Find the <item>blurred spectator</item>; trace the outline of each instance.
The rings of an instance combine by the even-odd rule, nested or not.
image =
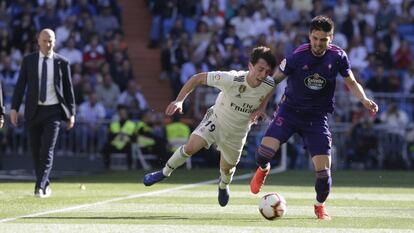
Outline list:
[[[191,131],[188,125],[180,121],[180,117],[176,114],[172,118],[169,123],[165,125],[166,135],[167,140],[168,140],[170,155],[181,146],[185,144],[190,136],[191,132]]]
[[[414,61],[412,61],[410,66],[407,71],[403,75],[403,85],[404,93],[414,93]]]
[[[293,4],[293,0],[287,0],[283,1],[285,2],[284,8],[283,8],[279,10],[277,15],[279,20],[282,25],[291,25],[296,23],[300,20],[299,13],[298,9],[294,8]]]
[[[64,42],[67,41],[72,31],[74,30],[76,22],[76,16],[71,16],[63,20],[63,25],[59,26],[56,30],[56,46],[57,48],[61,48]]]
[[[181,85],[184,85],[191,76],[195,74],[200,70],[203,72],[207,72],[209,70],[207,64],[203,62],[198,63],[194,55],[192,55],[190,60],[188,62],[184,63],[181,69],[180,78]]]
[[[257,35],[263,34],[268,35],[269,33],[269,27],[273,26],[274,25],[274,21],[268,14],[266,8],[262,7],[259,12],[256,12],[253,16],[253,27],[251,30],[252,34]]]
[[[379,0],[379,9],[381,9],[377,11],[376,18],[376,30],[379,34],[380,38],[382,36],[388,28],[389,24],[396,18],[396,12],[394,8],[389,2],[388,0]]]
[[[122,30],[115,30],[112,37],[107,43],[106,46],[107,56],[108,56],[110,60],[111,58],[116,51],[122,52],[123,54],[127,54],[127,50],[128,46],[125,40],[124,39],[124,34]]]
[[[110,74],[106,74],[103,78],[103,79],[102,83],[98,84],[95,89],[96,89],[96,93],[98,100],[98,101],[102,103],[105,109],[106,113],[106,118],[108,119],[112,117],[115,112],[116,109],[118,96],[120,95],[120,90],[118,86],[114,83]]]
[[[7,105],[11,104],[11,100],[15,86],[17,82],[19,73],[17,68],[13,67],[11,62],[11,58],[9,56],[5,56],[2,60],[0,72],[0,81],[2,84],[3,91],[2,93],[4,96],[4,100],[3,104]]]
[[[76,42],[74,38],[70,38],[65,42],[65,46],[60,49],[59,52],[61,54],[66,57],[69,61],[71,65],[80,64],[84,63],[83,62],[83,56],[82,51],[77,48],[76,47]]]
[[[101,65],[105,62],[105,55],[103,46],[100,44],[99,37],[96,35],[91,38],[90,43],[85,46],[83,54],[83,59],[84,63],[85,71],[86,72],[90,74],[95,74],[99,72],[100,70]]]
[[[61,23],[60,19],[57,14],[55,10],[55,7],[52,2],[46,2],[44,6],[40,8],[43,11],[38,15],[36,16],[37,20],[37,27],[38,29],[49,28],[53,30],[56,30],[57,28]]]
[[[23,49],[24,45],[24,44],[29,42],[31,43],[35,41],[37,31],[33,22],[30,14],[28,13],[24,13],[21,17],[16,19],[13,23],[13,41],[14,45],[16,48]]]
[[[121,93],[121,94],[118,98],[118,103],[119,105],[123,105],[127,107],[129,111],[136,108],[137,107],[140,112],[140,116],[141,115],[148,110],[148,104],[145,98],[140,89],[136,83],[135,80],[130,80],[128,83],[127,89]]]
[[[247,9],[245,5],[243,5],[238,9],[238,13],[237,16],[231,19],[230,22],[235,28],[236,33],[239,38],[243,41],[248,39],[252,36],[252,32],[251,30],[253,26],[253,22],[251,18],[248,16]]]
[[[365,25],[366,27],[366,23],[365,21],[361,21],[359,17],[358,16],[358,5],[352,4],[349,9],[349,13],[346,19],[342,25],[341,24],[341,29],[343,33],[344,33],[348,40],[348,41],[352,41],[354,37],[361,37],[364,30]]]
[[[337,25],[341,25],[346,19],[349,12],[349,5],[348,1],[344,0],[337,0],[335,5],[336,5],[334,9],[334,16],[335,14],[334,20]]]
[[[0,51],[3,52],[3,51],[7,53],[5,54],[9,54],[11,51],[12,45],[11,36],[8,31],[7,29],[0,29]]]
[[[411,123],[408,128],[405,138],[407,143],[406,148],[407,156],[411,164],[411,169],[414,169],[414,125]]]
[[[358,72],[359,72],[368,66],[368,60],[367,62],[368,52],[366,48],[361,42],[361,40],[359,36],[354,36],[352,40],[351,39],[351,44],[349,50],[349,54],[348,56],[351,63],[351,67],[352,67],[358,70]]]
[[[402,135],[404,134],[406,126],[408,125],[409,121],[408,114],[403,110],[398,108],[397,104],[394,100],[388,104],[388,106],[387,110],[380,115],[380,118],[383,123],[387,126],[388,132],[395,134]]]
[[[365,83],[369,80],[375,76],[377,68],[377,61],[375,55],[376,54],[369,54],[367,58],[367,62],[368,62],[367,66],[361,70],[359,78]]]
[[[103,147],[102,152],[104,164],[105,167],[108,171],[111,167],[111,153],[125,153],[127,160],[127,165],[129,170],[133,169],[132,148],[132,144],[136,139],[136,133],[135,135],[136,128],[136,124],[129,119],[128,115],[127,106],[118,106],[117,111],[118,113],[116,118],[109,124],[107,139]]]
[[[393,62],[389,48],[384,41],[381,40],[377,42],[375,53],[376,54],[376,58],[380,63],[380,65],[387,69],[394,66]]]
[[[99,103],[96,93],[90,92],[88,96],[87,100],[81,104],[80,104],[77,116],[77,119],[82,123],[75,129],[78,133],[79,137],[77,137],[79,146],[80,144],[83,151],[90,151],[89,148],[100,148],[103,144],[103,140],[102,135],[104,135],[104,129],[100,127],[104,121],[106,113],[104,107],[100,101]]]
[[[119,28],[119,23],[117,18],[113,15],[112,10],[109,6],[104,6],[100,8],[100,11],[98,15],[93,18],[95,26],[95,29],[100,37],[103,38],[109,38],[108,35],[111,35],[113,31]]]
[[[200,46],[200,45],[204,43],[208,43],[208,40],[209,42],[212,35],[212,33],[209,29],[207,24],[203,21],[199,21],[197,25],[197,28],[195,33],[191,41],[191,47],[195,49],[196,48]],[[168,37],[167,42],[169,39]]]
[[[362,163],[363,167],[361,168],[370,169],[378,168],[379,156],[380,152],[379,147],[379,141],[376,133],[373,129],[373,123],[367,119],[362,119],[362,120],[353,125],[347,137],[347,148],[346,161],[345,168],[353,168],[353,165],[355,162]]]
[[[56,11],[58,16],[62,23],[63,22],[66,21],[64,20],[71,16],[71,8],[72,1],[66,0],[57,0],[56,3]]]
[[[388,78],[385,73],[384,68],[383,66],[379,65],[376,69],[375,74],[372,78],[367,81],[366,86],[369,89],[374,92],[388,92],[389,90],[389,82]]]
[[[392,68],[389,72],[388,78],[389,80],[389,88],[388,88],[390,92],[392,92],[396,93],[401,91],[401,79],[396,69]]]
[[[223,15],[219,13],[217,6],[213,5],[210,5],[209,9],[206,15],[202,16],[201,19],[203,21],[208,25],[209,29],[213,32],[217,32],[221,31],[224,26],[225,23]]]
[[[95,5],[92,4],[87,1],[89,0],[78,0],[76,1],[75,1],[71,8],[71,14],[74,15],[80,15],[82,11],[84,11],[88,13],[89,15],[93,16],[97,15],[97,11]]]
[[[391,22],[389,25],[387,30],[384,30],[384,35],[381,37],[379,38],[384,42],[386,47],[388,48],[390,56],[395,54],[395,53],[400,46],[401,37],[400,36],[398,30],[398,26],[396,22]]]
[[[393,101],[388,104],[387,110],[381,114],[380,118],[383,123],[386,127],[386,133],[383,137],[387,140],[384,143],[384,154],[386,155],[384,161],[384,167],[394,169],[399,168],[397,169],[403,168],[404,164],[403,157],[404,144],[406,127],[408,126],[409,121],[408,114],[403,110],[398,108],[396,102]]]
[[[408,69],[410,66],[413,60],[412,54],[409,46],[407,42],[403,39],[402,39],[399,47],[394,54],[393,59],[394,59],[395,67],[399,69]]]
[[[122,53],[118,52],[116,53],[115,54],[115,59],[114,63],[111,63],[111,71],[112,77],[115,77],[114,81],[119,87],[121,91],[124,91],[127,87],[128,84],[130,80],[134,80],[134,76],[131,64],[129,60],[123,58],[123,57]]]
[[[151,112],[147,112],[143,114],[141,119],[137,122],[136,127],[137,143],[141,150],[143,154],[154,154],[158,157],[157,162],[157,166],[163,165],[168,158],[167,142],[165,130],[162,120],[157,117],[157,115]]]

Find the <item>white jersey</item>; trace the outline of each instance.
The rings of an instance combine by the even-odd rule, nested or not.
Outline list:
[[[275,86],[275,82],[271,77],[267,77],[259,86],[254,88],[249,86],[246,79],[247,77],[248,71],[234,71],[224,72],[216,71],[214,72],[209,72],[207,78],[207,85],[217,88],[221,90],[216,100],[215,104],[212,108],[217,117],[220,124],[220,130],[227,132],[232,136],[241,136],[242,138],[246,137],[251,125],[250,116],[260,105],[264,100],[268,93],[272,91]]]

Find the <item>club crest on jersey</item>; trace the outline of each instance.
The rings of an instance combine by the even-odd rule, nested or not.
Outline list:
[[[305,86],[312,90],[320,90],[324,88],[326,84],[326,79],[319,75],[320,74],[315,73],[315,74],[309,76],[304,79],[304,82]]]
[[[247,87],[244,85],[240,85],[239,90],[239,92],[240,94],[245,92]]]
[[[265,98],[265,96],[261,96],[259,100],[261,102],[263,102]]]

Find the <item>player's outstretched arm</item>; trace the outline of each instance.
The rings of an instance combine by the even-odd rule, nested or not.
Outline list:
[[[372,112],[370,113],[376,114],[378,111],[378,105],[372,100],[368,98],[367,97],[362,87],[355,79],[352,72],[351,72],[350,76],[349,76],[345,78],[345,82],[347,86],[354,96],[357,97],[364,106],[366,108]]]
[[[267,118],[266,109],[267,106],[270,99],[274,93],[276,86],[267,94],[267,95],[260,105],[250,116],[250,121],[254,124],[255,124],[260,120],[264,120]]]
[[[276,68],[276,70],[272,76],[272,77],[274,80],[276,84],[276,85],[283,81],[286,77],[286,75],[278,68]]]
[[[175,101],[172,101],[167,107],[165,111],[166,116],[167,115],[173,115],[177,110],[180,114],[184,113],[182,111],[182,106],[184,101],[187,97],[197,86],[202,85],[207,85],[207,73],[203,72],[205,73],[200,73],[193,76],[187,81],[180,91]]]

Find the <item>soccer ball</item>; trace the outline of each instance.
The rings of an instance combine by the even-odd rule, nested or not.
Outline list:
[[[267,194],[260,199],[259,207],[259,211],[263,217],[267,219],[268,220],[273,220],[278,219],[285,215],[287,211],[287,204],[283,196],[278,193],[274,192],[275,193],[271,193]]]

